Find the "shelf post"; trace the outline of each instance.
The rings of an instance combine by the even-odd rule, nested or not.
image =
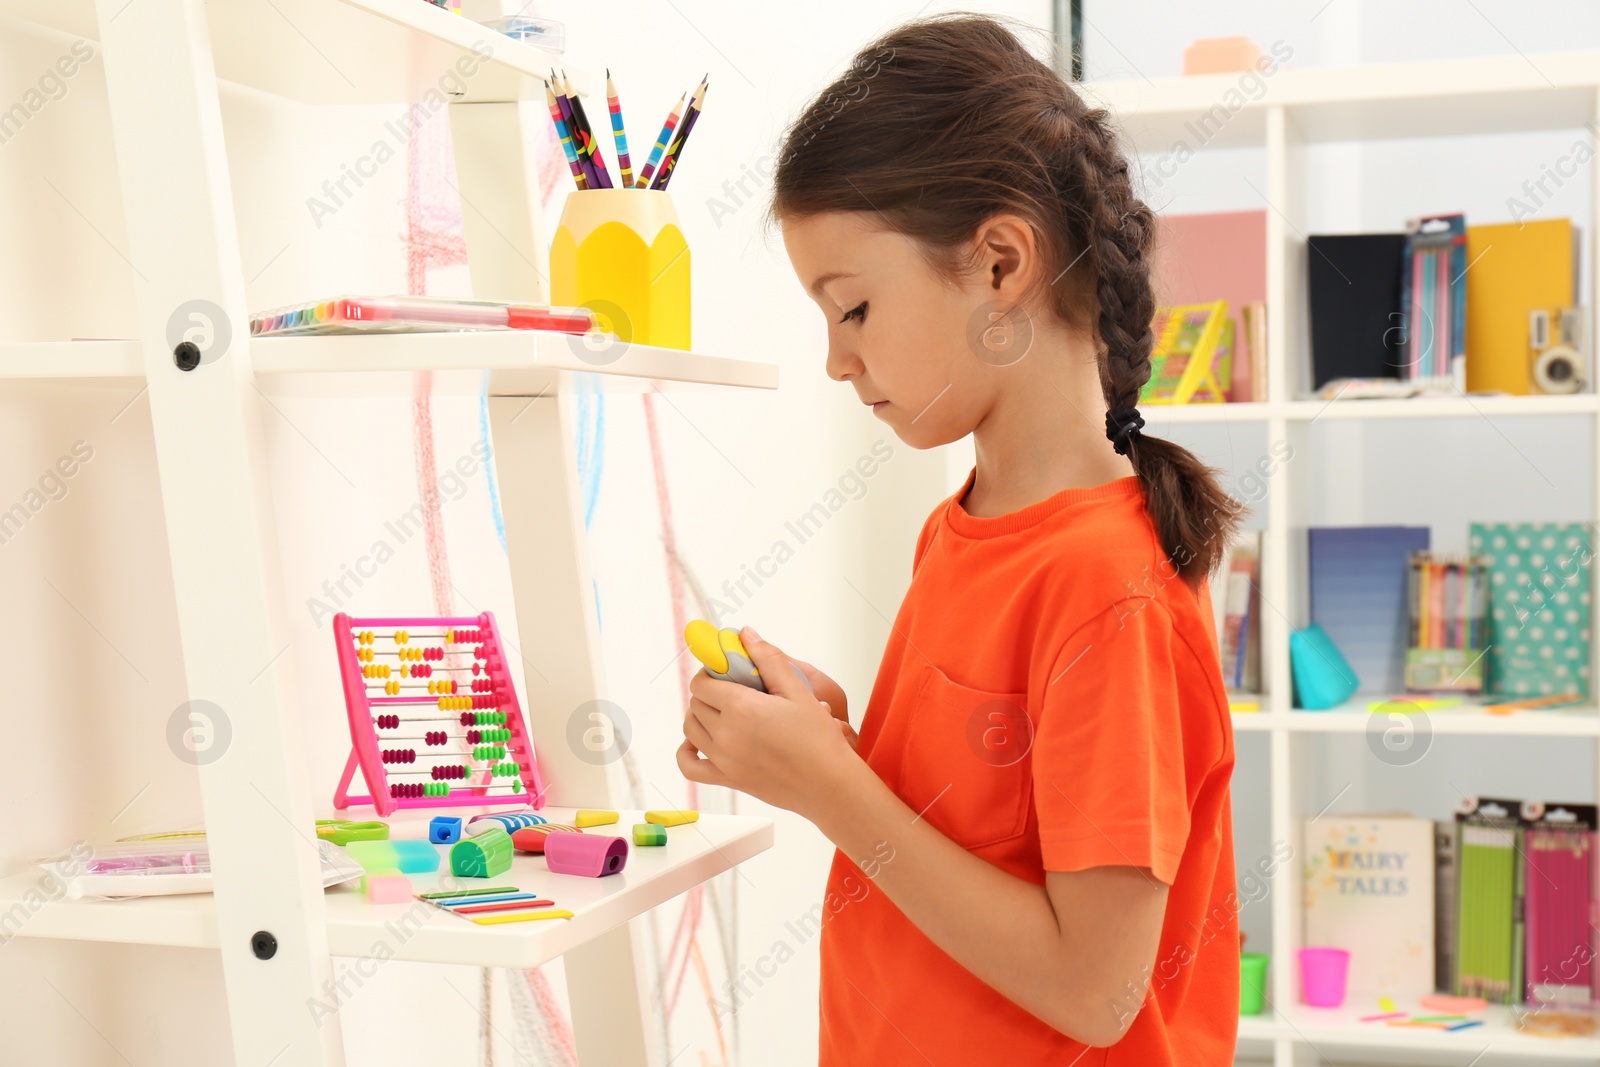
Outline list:
[[[338,1067],[344,1062],[332,971],[302,732],[285,650],[289,643],[258,393],[254,385],[244,285],[211,46],[202,0],[98,0],[98,16],[166,529],[188,697],[167,726],[204,731],[204,743],[174,748],[174,758],[196,763],[214,876],[215,913],[236,1064]],[[193,344],[200,364],[188,372],[178,367],[173,346],[184,339]]]

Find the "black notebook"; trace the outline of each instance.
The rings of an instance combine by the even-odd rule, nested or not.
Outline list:
[[[1308,241],[1312,389],[1317,389],[1332,379],[1345,377],[1398,378],[1404,352],[1404,325],[1400,315],[1400,295],[1405,239],[1404,233],[1309,236]]]

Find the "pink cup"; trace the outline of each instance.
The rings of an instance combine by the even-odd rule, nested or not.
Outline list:
[[[1347,950],[1330,947],[1305,947],[1298,951],[1302,984],[1302,1001],[1307,1005],[1321,1007],[1339,1007],[1344,1003],[1350,954]]]

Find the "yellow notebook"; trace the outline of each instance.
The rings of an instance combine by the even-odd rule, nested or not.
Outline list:
[[[1466,379],[1468,391],[1501,391],[1518,395],[1530,394],[1529,310],[1538,307],[1551,308],[1573,304],[1573,234],[1569,218],[1517,222],[1467,227]]]

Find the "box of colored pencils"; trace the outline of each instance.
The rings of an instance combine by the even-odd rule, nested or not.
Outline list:
[[[1405,666],[1405,681],[1407,692],[1479,693],[1483,692],[1489,560],[1484,556],[1442,554],[1429,551],[1410,552],[1408,569],[1409,637]]]
[[[583,335],[598,327],[594,313],[586,308],[514,304],[402,296],[381,297],[347,296],[286,306],[253,315],[250,321],[251,336],[274,336],[296,334],[333,334],[379,332],[432,332],[454,330],[539,330]]]
[[[1587,1005],[1594,997],[1595,916],[1597,908],[1594,871],[1597,819],[1597,806],[1529,802],[1522,805],[1526,965],[1523,994],[1527,1002],[1550,1005]]]
[[[1517,915],[1522,828],[1519,801],[1466,796],[1457,810],[1457,940],[1455,994],[1481,997],[1492,1003],[1509,1004],[1520,995],[1521,949]]]

